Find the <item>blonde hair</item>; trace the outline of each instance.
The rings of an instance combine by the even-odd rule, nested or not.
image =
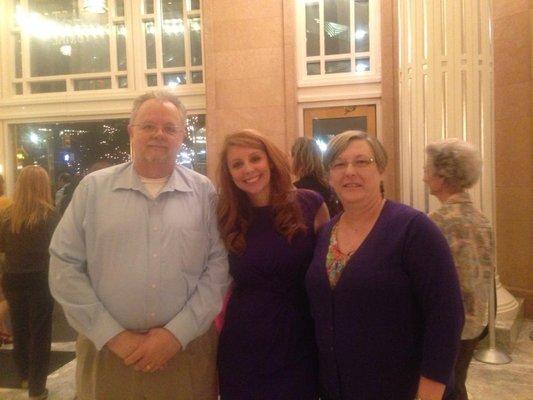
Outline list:
[[[318,146],[314,140],[305,137],[301,137],[296,140],[291,149],[291,155],[293,160],[292,167],[292,171],[299,179],[308,176],[312,176],[327,187],[327,183],[322,162],[322,156]]]
[[[12,233],[19,233],[23,227],[32,228],[47,218],[49,214],[53,211],[53,207],[49,177],[45,169],[39,166],[26,166],[21,171],[16,183],[13,199],[13,204],[5,211],[9,213],[11,228]]]

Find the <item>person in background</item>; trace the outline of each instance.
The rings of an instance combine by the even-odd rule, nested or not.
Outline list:
[[[71,183],[73,179],[72,175],[66,172],[59,174],[57,181],[57,190],[55,194],[55,206],[59,209],[61,203],[64,196],[64,192],[66,187],[67,186]]]
[[[455,385],[450,400],[469,400],[466,388],[467,371],[475,349],[478,343],[486,333],[488,321],[489,296],[492,285],[492,278],[495,266],[494,259],[494,243],[491,223],[479,210],[475,208],[469,195],[466,191],[478,181],[481,171],[481,161],[478,151],[471,145],[456,138],[429,144],[426,148],[427,161],[424,171],[424,181],[427,185],[431,194],[437,197],[441,203],[441,207],[428,215],[442,231],[450,246],[459,278],[465,312],[465,325],[462,332],[459,352],[455,368]]]
[[[380,188],[387,162],[386,152],[375,136],[359,131],[346,131],[334,137],[330,142],[324,155],[324,162],[331,186],[340,200],[344,211],[332,219],[319,233],[313,260],[306,275],[306,286],[315,323],[316,338],[319,351],[321,400],[368,400],[383,399],[406,400],[441,400],[453,377],[453,367],[457,353],[464,315],[458,279],[448,245],[441,232],[426,215],[412,208],[383,198]]]
[[[229,285],[227,254],[218,232],[215,211],[217,197],[214,187],[206,177],[176,164],[176,157],[184,139],[186,112],[178,97],[171,92],[157,91],[144,94],[135,99],[128,129],[132,150],[132,161],[96,171],[88,175],[81,181],[54,234],[51,245],[50,287],[54,296],[63,308],[68,321],[78,332],[76,386],[77,398],[81,400],[100,399],[217,400],[216,354],[217,336],[213,321],[221,309],[224,295]]]
[[[0,289],[0,347],[4,344],[9,344],[12,340],[11,333],[11,329],[9,321],[9,311],[8,304],[3,295],[1,288]],[[0,215],[4,209],[8,207],[12,202],[9,197],[5,196],[5,181],[3,175],[0,174]],[[0,252],[0,282],[5,263],[5,254]]]
[[[220,197],[217,212],[221,236],[229,252],[230,272],[234,280],[233,292],[227,306],[225,320],[220,337],[218,362],[221,400],[247,400],[252,399],[275,400],[317,400],[317,365],[312,323],[307,302],[303,280],[314,250],[315,234],[319,227],[329,219],[329,214],[321,196],[316,192],[293,188],[287,157],[272,142],[254,130],[246,129],[227,136],[223,145],[219,170]]]
[[[29,387],[29,399],[46,399],[48,395],[46,384],[50,356],[53,302],[48,283],[48,271],[49,261],[48,246],[58,219],[52,202],[50,182],[47,172],[39,166],[27,166],[22,169],[16,183],[13,204],[3,212],[0,221],[0,251],[5,252],[6,262],[2,279],[2,288],[9,305],[9,312],[12,323],[14,344],[13,355],[23,387]]]
[[[339,210],[339,204],[326,179],[322,162],[322,155],[317,143],[313,140],[305,137],[301,137],[296,140],[291,149],[292,172],[297,179],[293,184],[298,188],[313,190],[321,194],[327,205],[330,216],[336,215]]]

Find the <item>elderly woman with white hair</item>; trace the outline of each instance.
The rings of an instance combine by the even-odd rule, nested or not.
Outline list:
[[[455,368],[455,386],[451,400],[468,400],[465,384],[468,368],[476,346],[485,333],[487,324],[489,293],[491,289],[491,273],[494,267],[494,245],[491,225],[487,218],[475,208],[469,195],[466,191],[478,181],[481,169],[481,161],[478,152],[471,144],[455,139],[431,143],[426,147],[427,161],[425,169],[424,180],[428,186],[431,194],[437,197],[443,205],[429,216],[442,231],[450,246],[459,277],[465,312],[465,324],[462,332],[460,348]]]

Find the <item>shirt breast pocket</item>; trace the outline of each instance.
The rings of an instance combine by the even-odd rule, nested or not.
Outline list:
[[[207,231],[193,228],[181,228],[179,232],[177,240],[179,242],[176,247],[180,251],[177,256],[180,261],[180,266],[183,273],[196,278],[202,273],[206,265],[208,253],[208,236]]]

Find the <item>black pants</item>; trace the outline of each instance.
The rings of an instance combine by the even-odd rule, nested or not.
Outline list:
[[[468,370],[475,350],[478,344],[487,334],[487,328],[485,328],[483,332],[477,337],[473,339],[463,340],[460,341],[460,345],[454,369],[454,386],[449,395],[445,397],[445,400],[468,400],[468,396],[466,388],[466,382]]]
[[[37,396],[43,393],[45,389],[50,357],[53,303],[48,284],[48,274],[44,272],[32,272],[28,273],[3,273],[2,288],[9,305],[9,310],[12,323],[14,348],[13,353],[15,363],[21,379],[28,380],[30,396]]]

